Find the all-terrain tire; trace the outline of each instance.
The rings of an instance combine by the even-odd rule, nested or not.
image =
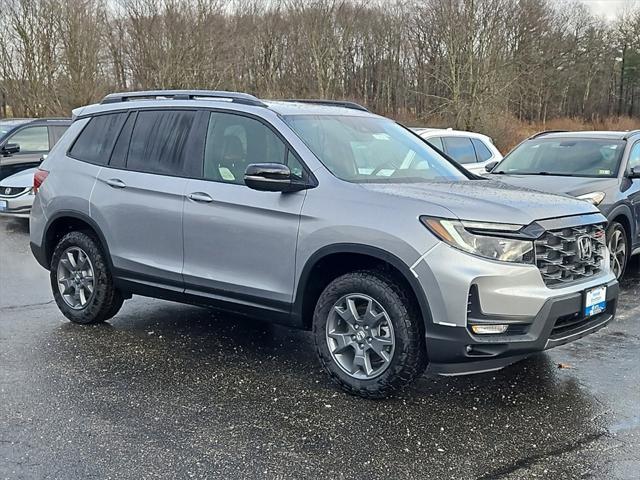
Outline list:
[[[52,256],[50,271],[50,280],[54,298],[60,310],[70,321],[80,324],[94,324],[103,322],[114,316],[120,309],[125,299],[115,287],[105,256],[98,241],[93,235],[79,231],[73,231],[63,236],[56,246]],[[80,308],[73,308],[66,303],[58,286],[57,273],[58,267],[63,255],[71,247],[77,247],[87,254],[93,268],[94,286],[94,293],[90,298],[87,304]]]
[[[384,272],[376,270],[363,270],[345,274],[333,280],[322,292],[317,302],[313,319],[313,331],[316,349],[321,363],[331,379],[344,390],[351,394],[367,398],[384,398],[399,390],[424,372],[427,364],[427,358],[422,321],[417,306],[408,296],[401,285],[389,275]],[[346,372],[337,364],[329,350],[326,334],[328,316],[337,301],[348,294],[363,294],[374,299],[386,310],[393,325],[395,344],[393,355],[387,368],[380,375],[370,379],[357,379]]]

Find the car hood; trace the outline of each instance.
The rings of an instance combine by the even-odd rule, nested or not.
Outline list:
[[[36,168],[31,168],[19,172],[5,178],[0,181],[0,188],[5,187],[11,187],[16,188],[21,187],[26,188],[33,185],[33,178]]]
[[[534,190],[515,187],[501,182],[489,180],[469,180],[469,181],[390,184],[361,184],[364,188],[370,191],[419,200],[448,209],[456,217],[462,220],[467,220],[527,225],[535,220],[585,214],[595,213],[599,210],[589,203],[568,197],[539,192]],[[428,208],[425,204],[425,215],[429,214]]]
[[[540,191],[576,196],[598,191],[606,191],[612,188],[616,188],[618,184],[618,178],[612,178],[573,177],[565,176],[541,175],[515,175],[501,174],[499,175],[490,175],[491,179],[503,182],[518,187],[524,187]]]

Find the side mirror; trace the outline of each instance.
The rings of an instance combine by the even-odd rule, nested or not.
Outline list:
[[[309,187],[305,182],[293,176],[288,166],[282,164],[272,163],[261,163],[257,164],[250,164],[245,171],[244,180],[245,184],[250,188],[261,191],[280,192],[292,192],[302,190]]]
[[[627,176],[628,178],[633,179],[640,179],[640,166],[635,167],[631,168]]]
[[[497,161],[492,161],[485,165],[485,168],[486,172],[490,173],[499,162]]]
[[[0,153],[4,156],[9,156],[20,152],[20,148],[19,144],[15,143],[7,143],[1,148]]]

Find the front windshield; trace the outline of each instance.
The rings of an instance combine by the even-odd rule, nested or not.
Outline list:
[[[565,176],[596,177],[616,177],[622,154],[624,150],[625,142],[618,140],[596,139],[555,138],[553,139],[540,139],[528,141],[523,143],[506,156],[504,160],[497,166],[493,173],[518,174],[543,174]]]
[[[337,177],[350,182],[369,182],[384,183],[441,180],[467,180],[468,178],[426,143],[393,121],[375,117],[327,115],[292,115],[285,117],[285,121],[298,135],[326,167]]]

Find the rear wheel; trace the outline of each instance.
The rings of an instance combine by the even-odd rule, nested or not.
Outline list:
[[[92,236],[83,232],[76,231],[66,234],[57,244],[52,257],[50,272],[50,278],[54,298],[61,312],[70,320],[75,323],[84,324],[100,323],[114,316],[120,309],[124,300],[122,296],[115,288],[104,256],[96,239]]]
[[[314,314],[313,329],[317,352],[321,362],[332,380],[349,393],[370,398],[379,398],[387,396],[398,390],[421,374],[426,366],[426,355],[418,310],[394,279],[379,271],[360,271],[346,274],[332,281],[320,295]]]
[[[609,251],[611,268],[617,279],[621,278],[625,271],[628,259],[628,255],[629,251],[628,246],[626,231],[623,225],[618,222],[612,222],[607,231],[607,246]]]

